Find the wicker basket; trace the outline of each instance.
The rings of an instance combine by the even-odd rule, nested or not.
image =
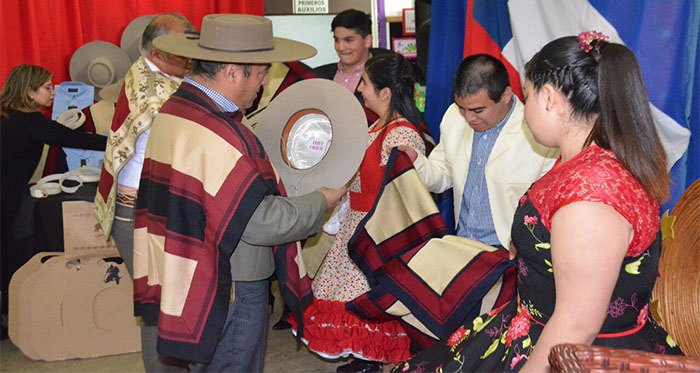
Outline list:
[[[631,372],[700,372],[700,359],[696,359],[678,355],[664,355],[643,351],[577,344],[562,344],[554,346],[550,351],[549,362],[552,372],[618,372],[622,371]]]
[[[658,301],[658,310],[661,317],[661,324],[678,344],[683,352],[688,356],[700,358],[700,180],[697,180],[686,190],[673,209],[671,215],[676,218],[673,228],[673,237],[666,237],[663,242],[659,271],[661,275],[658,279],[652,294],[652,298]]]

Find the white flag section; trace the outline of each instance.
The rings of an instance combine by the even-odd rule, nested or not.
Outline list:
[[[548,42],[563,36],[576,35],[583,31],[594,30],[609,36],[611,42],[624,44],[614,26],[597,11],[587,0],[509,0],[508,6],[513,37],[503,49],[502,53],[520,73],[522,83],[524,83],[524,66],[527,61]],[[691,132],[650,103],[658,134],[667,154],[668,164],[669,169],[687,150]]]

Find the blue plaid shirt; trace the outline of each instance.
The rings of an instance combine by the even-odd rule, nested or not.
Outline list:
[[[467,178],[463,193],[457,229],[457,235],[490,245],[501,245],[496,233],[493,221],[485,175],[485,167],[490,154],[498,136],[511,115],[515,107],[515,100],[508,114],[494,127],[482,132],[474,131],[471,156]],[[512,100],[518,99],[513,96]]]
[[[196,82],[188,76],[183,80],[201,90],[210,98],[225,112],[235,112],[240,109],[232,102],[219,93],[203,85]]]

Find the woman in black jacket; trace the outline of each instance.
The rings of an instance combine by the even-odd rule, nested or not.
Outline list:
[[[13,271],[5,264],[13,261],[9,256],[14,241],[10,227],[20,206],[20,202],[29,191],[28,183],[41,157],[44,144],[104,151],[107,137],[71,130],[47,118],[40,112],[40,108],[48,108],[52,106],[55,93],[52,83],[52,73],[42,67],[25,64],[17,66],[10,72],[0,93],[0,192],[1,198],[0,202],[2,254],[2,292],[5,299],[7,284]],[[6,309],[5,301],[2,309]]]

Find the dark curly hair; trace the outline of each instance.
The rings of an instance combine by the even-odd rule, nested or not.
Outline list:
[[[363,38],[372,33],[371,28],[371,18],[367,14],[355,9],[347,9],[337,14],[333,19],[331,23],[331,32],[333,32],[336,27],[342,27],[353,30]]]

